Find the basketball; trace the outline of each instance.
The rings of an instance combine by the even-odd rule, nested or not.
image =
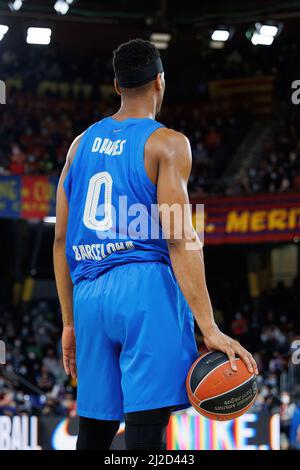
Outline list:
[[[251,374],[243,362],[240,358],[236,358],[237,371],[232,371],[228,357],[224,353],[216,351],[212,351],[206,353],[198,358],[193,364],[190,369],[186,381],[186,387],[190,403],[198,413],[210,419],[220,421],[227,421],[239,417],[252,407],[255,401],[257,394],[257,385],[255,373]]]

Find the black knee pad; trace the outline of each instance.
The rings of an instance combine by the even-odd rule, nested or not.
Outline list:
[[[162,450],[166,448],[165,437],[165,433],[169,420],[171,412],[171,408],[161,408],[159,409],[128,413],[125,414],[125,438],[127,450]]]

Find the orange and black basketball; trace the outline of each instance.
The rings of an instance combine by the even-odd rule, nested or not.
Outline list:
[[[255,401],[257,394],[257,385],[255,373],[251,374],[243,362],[240,358],[236,358],[237,371],[233,371],[229,361],[228,356],[221,352],[215,351],[211,351],[206,353],[197,359],[190,368],[186,381],[187,392],[190,402],[197,412],[206,417],[213,420],[224,421],[233,419],[239,417],[252,407]]]

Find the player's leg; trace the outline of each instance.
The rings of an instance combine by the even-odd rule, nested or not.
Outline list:
[[[77,450],[109,450],[113,440],[118,430],[120,422],[116,421],[98,420],[89,418],[79,417],[79,432],[76,446]]]
[[[77,391],[77,413],[80,417],[80,429],[78,441],[78,449],[104,448],[108,449],[118,428],[118,422],[123,416],[123,400],[119,362],[120,346],[111,342],[104,330],[103,307],[101,299],[105,274],[98,279],[91,281],[83,281],[74,287],[74,315],[76,342],[76,359],[78,380]]]
[[[171,408],[161,408],[159,409],[127,413],[125,415],[125,434],[126,450],[166,450],[166,430],[169,420],[171,412]]]

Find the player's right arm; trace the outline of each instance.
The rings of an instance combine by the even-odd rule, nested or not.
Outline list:
[[[62,346],[63,352],[63,362],[66,373],[76,377],[76,369],[75,358],[76,350],[73,315],[73,286],[66,257],[66,237],[69,211],[67,199],[63,185],[81,139],[82,135],[80,135],[73,142],[69,150],[64,167],[60,176],[57,190],[56,207],[56,214],[55,235],[53,249],[54,269],[57,289],[61,308],[63,324]]]
[[[236,371],[235,353],[244,361],[249,371],[258,373],[256,364],[252,355],[236,341],[220,331],[214,320],[213,312],[206,283],[203,252],[201,243],[196,232],[193,227],[187,189],[187,185],[190,174],[192,158],[189,140],[183,134],[164,128],[157,131],[156,135],[151,144],[157,159],[158,168],[157,191],[157,197],[160,211],[162,226],[168,245],[170,257],[174,273],[181,289],[190,307],[196,321],[203,335],[206,346],[212,350],[220,350],[228,355],[232,368]],[[181,213],[185,215],[184,219],[173,217],[170,224],[169,209],[174,204],[181,208]],[[193,249],[188,249],[192,243]]]

